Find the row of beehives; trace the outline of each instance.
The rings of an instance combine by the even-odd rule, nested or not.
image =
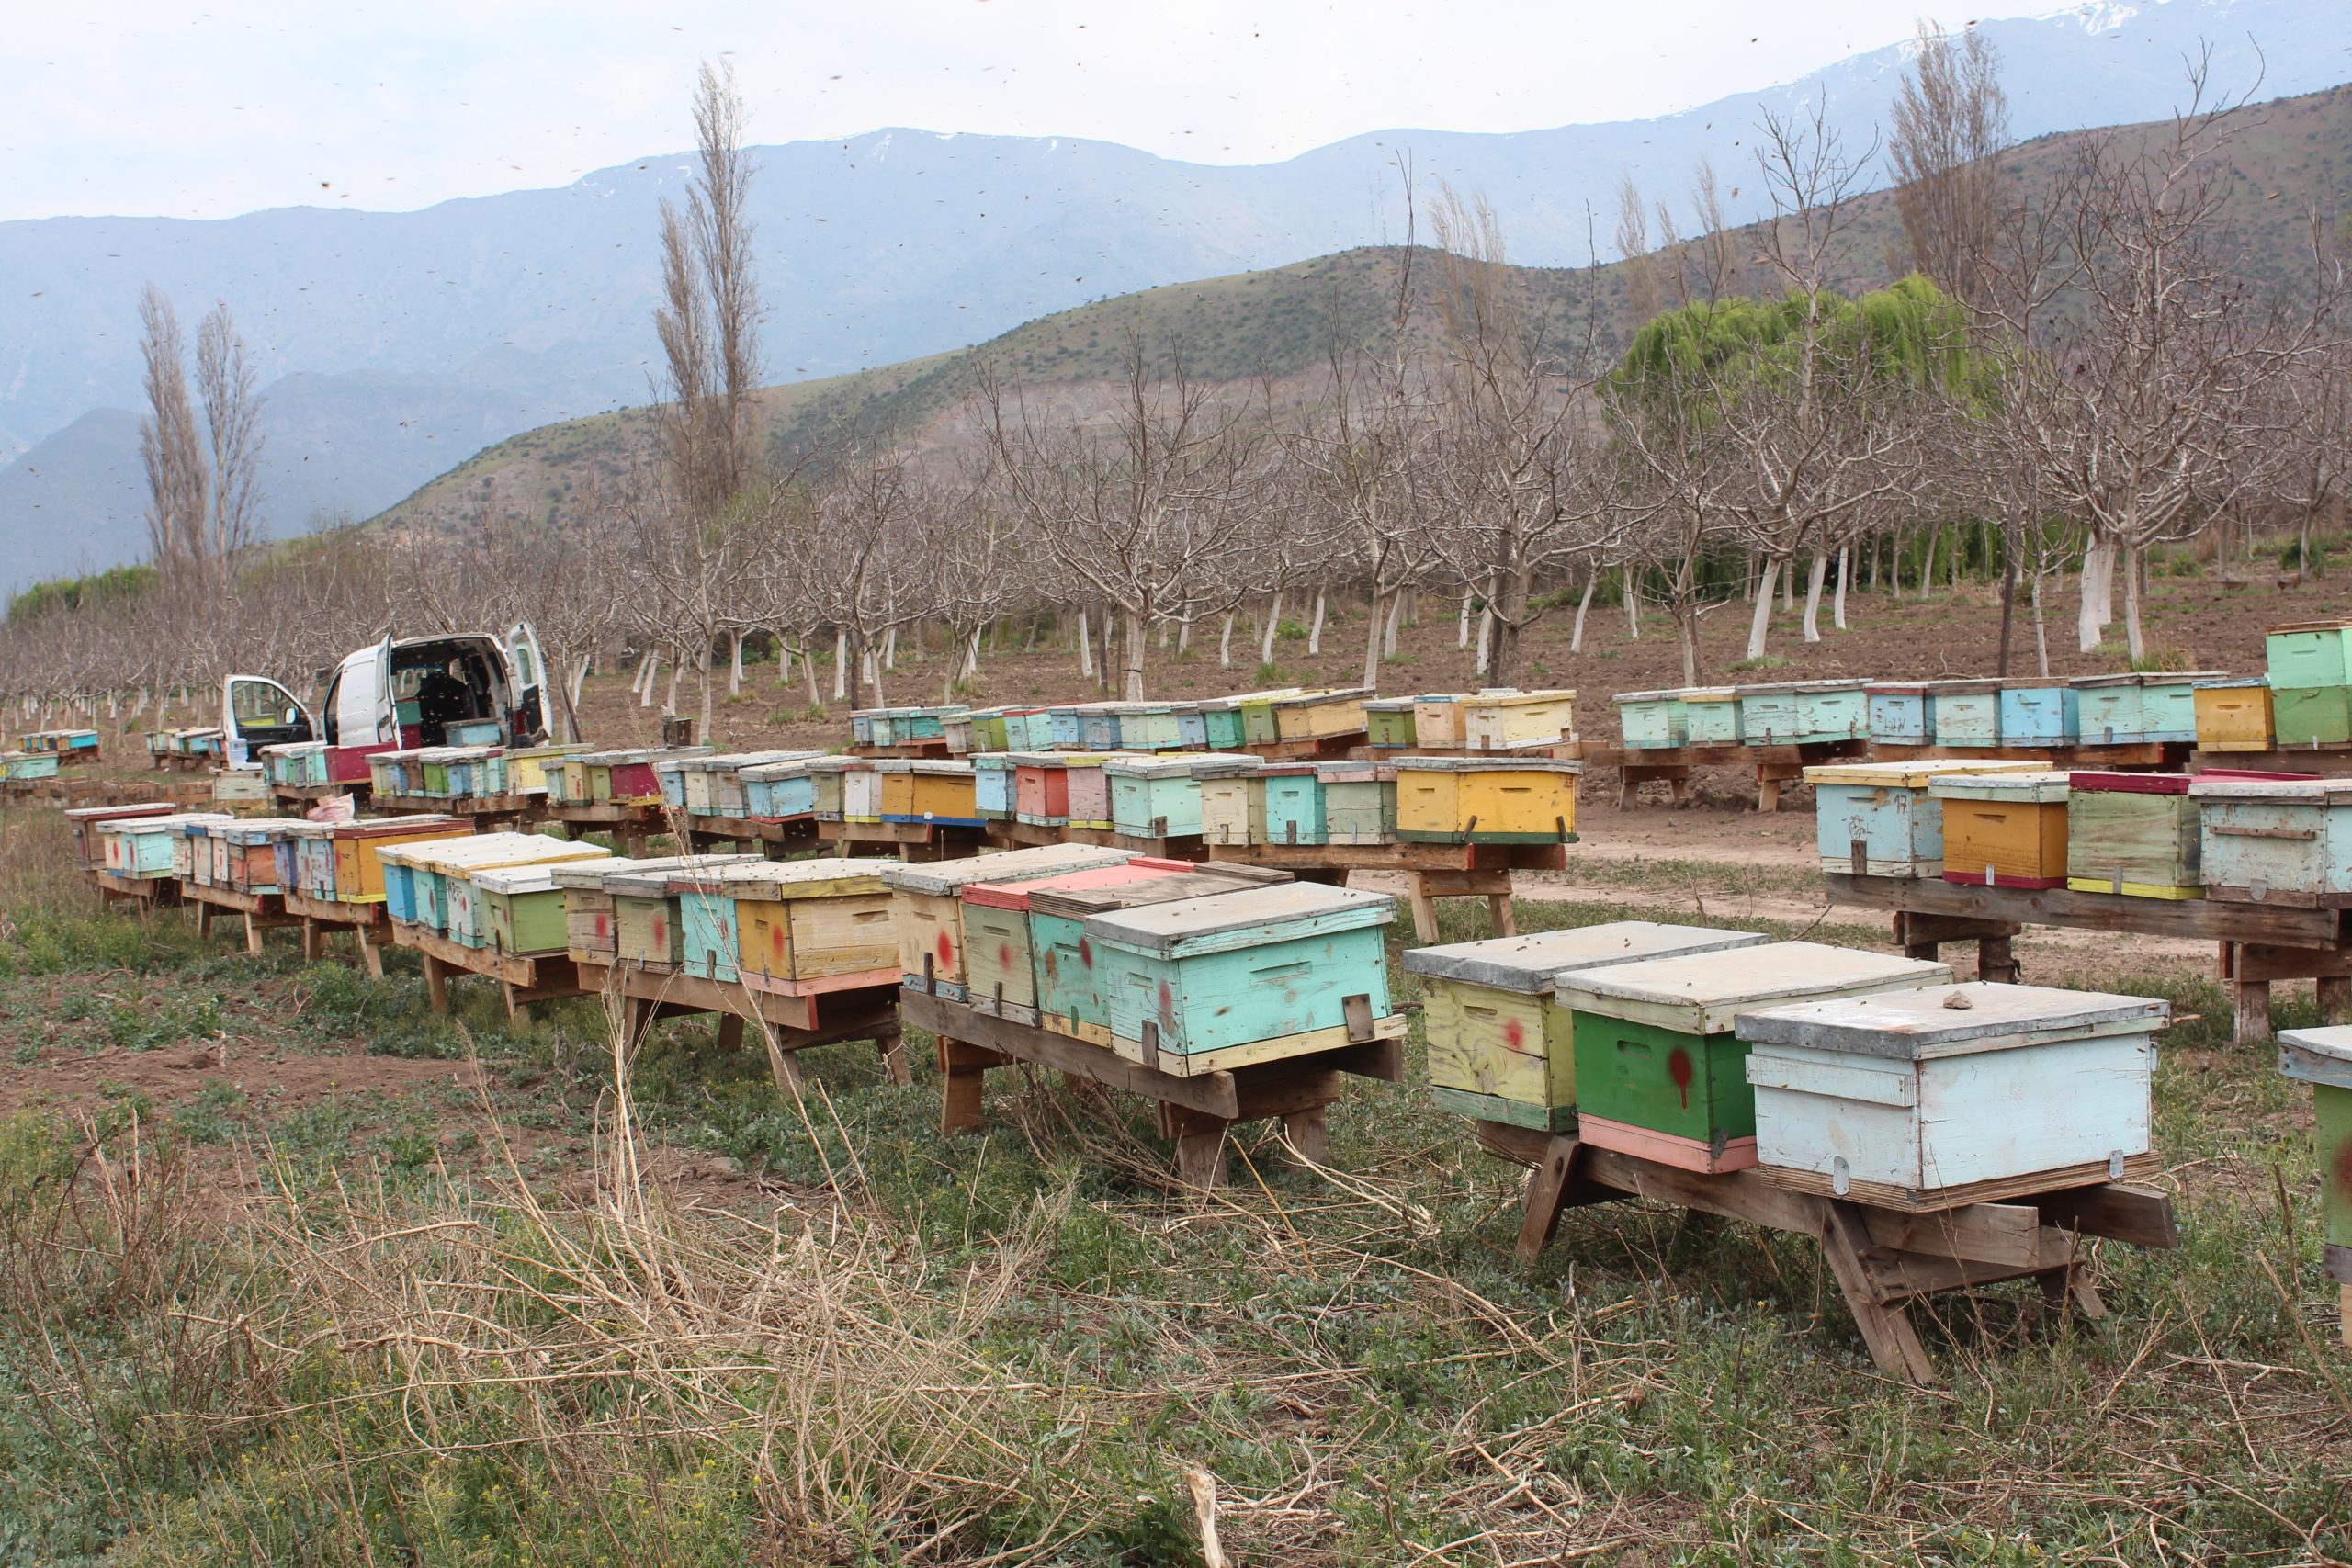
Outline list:
[[[2030,763],[1954,762],[1832,764],[1805,770],[1816,792],[1817,842],[1823,869],[1865,875],[1934,878],[1988,886],[2072,889],[2169,899],[2211,898],[2314,907],[2352,907],[2352,781],[2220,769],[2191,774],[2044,771]]]
[[[137,881],[174,881],[256,895],[290,893],[324,902],[375,903],[385,898],[381,850],[413,840],[471,835],[470,818],[415,815],[327,824],[298,818],[243,818],[214,812],[179,812],[159,802],[138,805],[73,809],[65,814],[74,832],[76,866]]]
[[[2266,636],[2267,674],[2262,680],[2237,683],[2237,706],[2227,727],[2207,728],[2200,710],[2199,742],[2210,750],[2256,750],[2352,744],[2352,623],[2332,622],[2273,627]]]
[[[218,758],[225,754],[225,732],[217,726],[159,729],[146,733],[145,739],[151,756]]]
[[[57,777],[62,758],[57,752],[40,752],[9,750],[0,751],[0,782],[21,783]]]
[[[94,728],[66,728],[28,732],[18,737],[17,750],[30,753],[52,753],[70,758],[96,757],[99,750],[99,732]]]
[[[955,755],[1061,750],[1109,752],[1227,751],[1364,735],[1368,745],[1381,748],[1494,750],[1556,745],[1573,732],[1573,691],[1503,689],[1381,699],[1368,688],[1318,690],[1283,688],[1193,702],[1078,704],[1044,706],[876,709],[852,713],[853,739],[860,746],[910,745],[938,739]]]
[[[2167,1020],[2163,1000],[2018,986],[1955,983],[1942,964],[1739,932],[1635,920],[1407,952],[1402,964],[1422,983],[1432,1093],[1442,1105],[1480,1119],[1555,1131],[1574,1127],[1586,1143],[1704,1173],[1762,1166],[1833,1193],[1891,1188],[1910,1199],[1944,1190],[2048,1177],[2058,1186],[2143,1173],[2149,1155],[2154,1036]]]
[[[2248,702],[2246,683],[2207,673],[2109,675],[2075,679],[1883,681],[1840,680],[1629,693],[1614,696],[1627,749],[1656,750],[1702,745],[1808,744],[1866,739],[1878,744],[1974,748],[2195,741],[2211,708],[2216,727]]]

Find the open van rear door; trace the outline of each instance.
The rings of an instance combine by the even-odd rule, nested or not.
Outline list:
[[[316,728],[309,713],[284,684],[265,676],[232,673],[223,679],[221,726],[228,762],[232,766],[248,766],[261,747],[309,741],[316,737]]]
[[[509,726],[510,739],[517,745],[527,744],[546,735],[547,685],[543,660],[535,627],[526,620],[510,628],[505,638],[509,677],[512,683],[514,707]]]

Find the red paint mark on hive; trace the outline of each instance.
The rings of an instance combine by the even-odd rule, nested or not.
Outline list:
[[[952,942],[948,934],[944,931],[938,935],[935,946],[935,954],[939,963],[944,965],[953,963],[955,951]]]
[[[1090,941],[1082,937],[1077,950],[1082,964],[1089,968],[1093,964]]]
[[[1174,1004],[1171,988],[1167,981],[1162,980],[1158,987],[1158,1010],[1164,1023],[1172,1030],[1174,1021]]]
[[[1524,1031],[1522,1024],[1515,1020],[1506,1021],[1504,1029],[1505,1041],[1509,1048],[1516,1051],[1523,1049]]]
[[[1682,1110],[1689,1109],[1689,1090],[1694,1075],[1693,1065],[1686,1051],[1677,1046],[1670,1054],[1668,1062],[1668,1070],[1679,1093]]]
[[[999,964],[1001,968],[1010,968],[1010,952],[1009,943],[1001,942],[999,951]]]
[[[666,920],[657,919],[651,927],[653,942],[658,945],[666,944],[668,938]]]
[[[2352,1195],[2352,1139],[2346,1139],[2337,1149],[2333,1164],[2333,1175],[2335,1185],[2340,1191]]]
[[[771,948],[776,954],[781,955],[785,945],[785,934],[784,928],[780,926],[772,926],[769,932]]]

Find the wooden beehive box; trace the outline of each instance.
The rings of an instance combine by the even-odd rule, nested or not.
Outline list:
[[[1554,983],[1555,996],[1575,1012],[1572,1027],[1580,1136],[1595,1145],[1702,1173],[1737,1169],[1757,1164],[1755,1100],[1744,1072],[1747,1047],[1733,1031],[1736,1015],[1793,1003],[1949,984],[1952,974],[1944,964],[1802,942],[1789,941],[1718,953],[1657,959],[1560,976]]]
[[[564,952],[568,940],[563,890],[555,886],[552,866],[543,865],[484,869],[474,874],[471,879],[486,933],[486,945],[495,951],[520,955],[537,955]]]
[[[841,817],[845,822],[875,824],[882,819],[882,776],[871,761],[842,773]]]
[[[379,752],[368,759],[372,792],[379,795],[407,795],[421,794],[422,775],[417,761],[423,748],[400,748]]]
[[[1171,713],[1176,722],[1177,744],[1179,749],[1194,752],[1209,750],[1206,718],[1199,702],[1183,702],[1171,705]]]
[[[2084,744],[2138,744],[2143,739],[2145,728],[2143,698],[2143,677],[2136,673],[2077,677],[2071,683],[2076,694],[2077,736]]]
[[[1548,843],[1566,841],[1575,831],[1577,784],[1582,764],[1569,761],[1488,758],[1406,757],[1397,759],[1397,837],[1401,841],[1451,843]]]
[[[1014,817],[1014,787],[1016,765],[1011,753],[992,752],[973,757],[975,813],[985,822],[1008,821]]]
[[[1322,780],[1315,762],[1268,764],[1254,776],[1254,785],[1263,790],[1263,839],[1257,841],[1283,845],[1319,845],[1327,842]]]
[[[2267,750],[2275,746],[2271,691],[2263,677],[2211,682],[2193,690],[2195,744],[2206,751]]]
[[[1060,827],[1069,822],[1069,773],[1066,754],[1057,752],[1012,753],[1011,760],[1014,768],[1014,808],[1016,820],[1035,826]]]
[[[0,751],[0,777],[14,782],[26,782],[56,777],[61,764],[58,755],[52,752],[29,752],[18,750]]]
[[[1182,1077],[1306,1054],[1402,1032],[1403,1018],[1392,1011],[1387,985],[1384,934],[1396,908],[1387,896],[1295,882],[1091,915],[1083,925],[1108,993],[1114,1053]]]
[[[1992,748],[2000,744],[2000,681],[1984,679],[1952,679],[1926,682],[1929,743],[1941,747],[1962,748]]]
[[[1462,705],[1465,745],[1473,750],[1496,750],[1539,744],[1557,744],[1572,736],[1574,690],[1555,689],[1477,695]]]
[[[1151,904],[1207,897],[1248,887],[1275,885],[1291,881],[1288,872],[1229,863],[1188,865],[1183,871],[1080,886],[1079,879],[1097,874],[1085,872],[1033,885],[1028,911],[1030,949],[1036,984],[1036,1021],[1048,1030],[1107,1048],[1112,1044],[1110,998],[1083,925],[1094,916]]]
[[[2200,686],[2228,679],[2225,671],[2173,671],[2149,673],[2142,677],[2141,698],[2143,721],[2142,740],[2150,743],[2190,743],[2197,739],[2196,693]]]
[[[1417,695],[1414,700],[1415,744],[1426,748],[1443,750],[1460,749],[1464,745],[1463,716],[1460,705],[1470,694],[1432,693]]]
[[[1009,721],[1013,710],[1003,707],[977,710],[968,716],[971,733],[970,752],[1001,751],[1007,748]]]
[[[2188,793],[2196,810],[2200,874],[2206,897],[2235,902],[2267,902],[2304,908],[2352,908],[2352,779],[2240,779],[2201,774],[2190,777]]]
[[[942,721],[942,735],[951,757],[967,757],[975,750],[975,738],[978,722],[976,713],[967,712],[948,716]]]
[[[1657,750],[1678,748],[1690,744],[1687,694],[1679,688],[1616,694],[1611,701],[1618,707],[1623,744],[1629,750]]]
[[[1823,870],[1860,875],[1933,879],[1940,876],[1944,858],[1943,811],[1928,786],[1940,773],[1992,773],[2041,771],[2039,762],[1978,760],[1837,763],[1807,767],[1803,775],[1815,794],[1817,851]]]
[[[846,794],[845,780],[851,773],[862,771],[868,765],[864,760],[842,757],[820,757],[797,766],[806,766],[810,786],[810,814],[816,820],[841,820],[843,815]]]
[[[511,749],[505,753],[507,765],[507,792],[518,795],[547,795],[550,772],[560,773],[564,759],[585,749],[577,743],[548,743],[530,747]]]
[[[1683,693],[1685,723],[1690,746],[1730,746],[1743,743],[1742,711],[1739,688],[1731,687],[1693,688]]]
[[[284,892],[281,873],[291,868],[281,866],[278,847],[288,826],[300,823],[300,818],[254,818],[225,824],[209,830],[211,836],[227,849],[225,865],[216,857],[216,885],[255,895]]]
[[[1061,705],[1046,711],[1046,738],[1038,750],[1078,750],[1083,745],[1084,712],[1080,705]],[[1036,721],[1033,719],[1031,728],[1033,738],[1036,732]]]
[[[1121,711],[1124,704],[1104,703],[1082,705],[1079,710],[1079,743],[1091,752],[1114,752],[1120,748]]]
[[[1872,682],[1866,689],[1868,735],[1875,745],[1926,746],[1929,732],[1928,714],[1928,688],[1925,682]]]
[[[1816,744],[1864,738],[1868,733],[1868,682],[1860,679],[1768,683],[1739,688],[1741,734],[1747,744]]]
[[[880,808],[883,820],[920,823],[939,823],[977,827],[984,822],[977,808],[974,765],[968,761],[888,759],[874,763],[880,784]]]
[[[1051,742],[1050,711],[1041,707],[1006,709],[1002,743],[992,750],[1007,752],[1046,750]]]
[[[380,852],[389,846],[476,836],[470,818],[418,815],[333,824],[331,834],[335,859],[334,884],[337,901],[362,903],[387,901],[389,895]]]
[[[673,872],[639,870],[614,874],[602,881],[605,890],[612,898],[615,963],[657,973],[673,972],[684,959],[684,931],[677,897],[671,890]]]
[[[693,870],[707,871],[758,859],[748,855],[684,855],[628,858],[611,856],[578,862],[552,863],[548,867],[553,884],[563,895],[567,951],[579,961],[605,966],[618,959],[616,895],[606,885],[612,879],[629,876],[650,879]]]
[[[502,832],[412,842],[379,850],[379,860],[386,864],[405,863],[413,900],[413,919],[431,929],[447,931],[451,918],[448,886],[478,870],[608,858],[608,852],[595,845],[560,840],[535,833]],[[388,879],[388,903],[391,889]]]
[[[1558,1132],[1574,1126],[1576,1104],[1573,1013],[1553,995],[1553,983],[1560,975],[1668,956],[1759,945],[1769,940],[1759,934],[1643,921],[1623,921],[1405,951],[1401,967],[1419,979],[1423,998],[1430,1079],[1438,1104],[1476,1118]]]
[[[189,848],[188,821],[191,817],[224,823],[233,819],[222,815],[207,813],[170,813],[106,825],[101,839],[104,869],[116,875],[146,881],[187,875]]]
[[[489,876],[522,870],[546,872],[557,865],[610,857],[595,846],[581,846],[593,852],[587,855],[557,860],[543,851],[522,859],[513,852],[469,860],[442,858],[436,865],[440,925],[449,939],[468,947],[482,948],[493,946]],[[559,923],[557,934],[560,939],[560,898],[550,881],[546,909]],[[427,845],[423,852],[429,857],[435,855],[435,846]],[[560,840],[547,840],[560,848],[571,848]],[[498,861],[496,864],[481,863],[485,858]],[[453,847],[467,840],[449,840]]]
[[[79,871],[107,868],[101,835],[107,824],[171,816],[175,808],[167,802],[145,802],[132,804],[67,808],[62,814],[69,826],[72,839],[74,866]]]
[[[2075,745],[2079,738],[2079,693],[2066,682],[2052,678],[2004,682],[1999,701],[2000,743],[2004,746],[2030,747],[2059,747]]]
[[[2178,901],[2203,897],[2198,806],[2188,794],[2188,775],[2075,772],[2071,774],[2068,816],[2068,886],[2075,891],[2100,892]]]
[[[298,786],[324,782],[325,742],[316,741],[287,743],[260,748],[257,756],[266,778],[273,784]],[[315,782],[310,775],[314,761],[318,774]]]
[[[2042,771],[1992,774],[1971,772],[1939,775],[1929,784],[1929,795],[1939,803],[1943,819],[1943,880],[1954,883],[2047,889],[2066,886],[2068,776],[2065,773]]]
[[[1416,743],[1413,698],[1368,698],[1364,705],[1366,744],[1374,748],[1396,750],[1408,749]]]
[[[1124,863],[1133,857],[1127,851],[1079,844],[1057,844],[951,861],[890,866],[880,874],[893,895],[893,925],[898,936],[903,986],[960,1000],[965,998],[966,963],[960,891],[969,882],[1010,883],[1100,866]]]
[[[1396,769],[1392,763],[1365,761],[1337,761],[1317,764],[1322,791],[1326,840],[1332,844],[1374,845],[1396,842],[1397,809]]]
[[[690,810],[690,795],[686,776],[690,770],[698,770],[705,759],[685,757],[665,757],[657,759],[650,764],[664,804],[673,810]]]
[[[677,901],[681,969],[686,974],[720,981],[756,981],[775,991],[853,975],[868,984],[896,984],[897,945],[891,922],[889,892],[877,875],[884,860],[822,858],[784,863],[752,860],[673,873],[668,886]]]
[[[1259,776],[1263,765],[1258,759],[1235,757],[1198,768],[1195,774],[1200,785],[1203,838],[1209,843],[1241,844],[1264,841],[1264,791]]]
[[[1324,740],[1364,732],[1366,726],[1364,703],[1374,694],[1371,687],[1354,687],[1319,692],[1280,700],[1272,705],[1278,741]]]
[[[2352,742],[2352,689],[2341,686],[2317,687],[2275,687],[2271,693],[2272,719],[2278,748],[2338,746]]]
[[[2165,1025],[2169,1009],[2163,1000],[2026,986],[1973,983],[1887,995],[1828,999],[1741,1013],[1736,1032],[1748,1048],[1745,1075],[1753,1092],[1758,1164],[1820,1179],[1836,1194],[1891,1199],[1905,1204],[1977,1190],[2088,1184],[2137,1173],[2150,1151],[2154,1034]]]
[[[1119,750],[1131,752],[1146,752],[1178,749],[1180,732],[1173,706],[1168,704],[1136,703],[1121,705],[1119,716]]]
[[[873,743],[873,730],[874,710],[853,710],[850,715],[853,745],[866,745]]]
[[[1193,863],[1140,856],[1125,863],[1010,883],[967,882],[960,891],[966,954],[965,985],[974,1010],[1023,1023],[1039,1022],[1037,963],[1030,919],[1032,894],[1042,889],[1083,889],[1182,874],[1196,870]]]
[[[1088,753],[1074,753],[1064,756],[1069,826],[1075,828],[1109,831],[1113,827],[1109,781],[1102,765],[1110,758]]]
[[[2352,622],[2313,622],[2290,625],[2270,629],[2266,636],[2268,683],[2276,691],[2352,686]]]
[[[734,754],[714,759],[708,773],[710,814],[720,818],[743,818],[752,815],[752,792],[746,775],[755,769],[812,760],[820,753],[801,750],[769,750]]]
[[[322,901],[333,901],[334,861],[331,824],[302,820],[287,829],[281,840],[280,870],[282,890],[305,897]]]
[[[1142,838],[1197,837],[1203,833],[1201,768],[1229,761],[1254,763],[1256,759],[1203,752],[1164,757],[1112,759],[1102,765],[1110,791],[1114,830],[1125,835]]]
[[[2340,1298],[2352,1310],[2352,1028],[2336,1026],[2281,1032],[2280,1070],[2289,1077],[2312,1085],[2315,1151],[2320,1177],[2321,1239],[2325,1278],[2343,1288]]]
[[[1290,692],[1250,694],[1238,699],[1243,732],[1243,744],[1251,747],[1274,745],[1281,738],[1276,705],[1304,694],[1294,688]]]

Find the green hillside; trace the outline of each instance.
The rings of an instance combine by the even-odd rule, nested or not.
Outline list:
[[[1069,385],[1118,379],[1130,339],[1138,335],[1153,354],[1180,353],[1193,376],[1212,381],[1294,377],[1320,364],[1333,341],[1373,341],[1388,330],[1406,253],[1394,247],[1364,247],[1267,270],[1170,286],[1102,300],[1030,321],[988,343],[850,376],[770,388],[762,395],[763,446],[780,465],[833,419],[850,415],[869,425],[913,431],[966,395],[984,361],[1010,383]],[[2290,288],[2306,256],[2313,214],[2329,235],[2342,236],[2352,207],[2352,85],[2259,106],[2239,130],[2229,164],[2228,236],[2249,279]],[[489,447],[390,510],[379,522],[417,525],[488,507],[559,519],[649,455],[650,416],[639,408],[538,428]],[[1589,331],[1600,354],[1615,354],[1638,324],[1629,297],[1629,267],[1622,262],[1586,269],[1513,268],[1515,285],[1555,344],[1579,344]],[[1840,285],[1852,291],[1882,286],[1910,268],[1893,196],[1878,191],[1859,200]],[[2030,196],[2077,155],[2083,132],[2039,139],[2015,150],[2008,175],[2020,195]],[[1758,261],[1759,229],[1747,227],[1730,237],[1743,290],[1770,291],[1773,282]],[[1434,270],[1425,254],[1414,265],[1419,319],[1426,331]],[[1722,171],[1727,186],[1753,176],[1753,171]],[[2167,128],[2150,125],[2128,132],[2153,139]]]

